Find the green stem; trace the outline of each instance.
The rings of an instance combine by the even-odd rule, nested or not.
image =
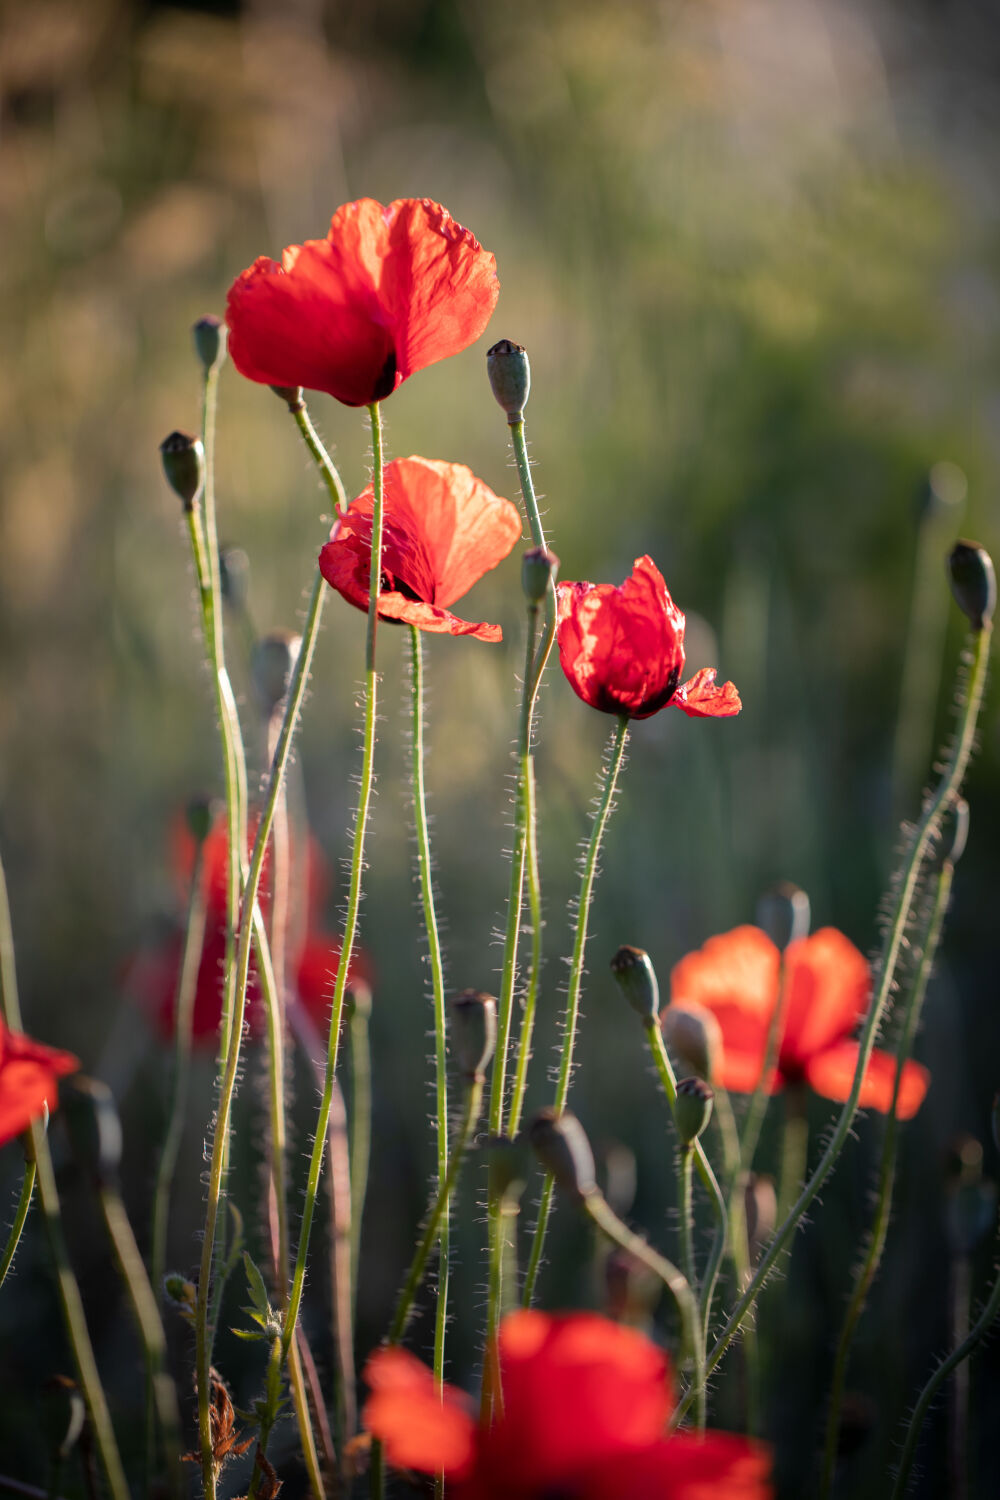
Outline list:
[[[523,804],[525,839],[522,869],[527,878],[529,910],[532,938],[530,967],[518,1043],[514,1086],[506,1132],[512,1139],[517,1135],[523,1110],[540,978],[542,925],[540,880],[538,867],[534,764],[529,745],[523,745],[519,760],[519,789]],[[534,660],[538,606],[533,600],[529,605],[526,647],[525,682],[529,682]]]
[[[437,1126],[437,1178],[439,1186],[448,1170],[448,1109],[446,1019],[443,961],[434,900],[430,840],[426,806],[425,773],[423,658],[420,630],[411,624],[412,763],[413,797],[421,897],[431,973],[435,1036],[435,1079]],[[440,1389],[444,1378],[444,1353],[449,1275],[449,1248],[450,1226],[448,1202],[444,1201],[440,1222],[433,1369],[437,1384]]]
[[[381,572],[383,513],[384,468],[381,417],[378,402],[370,405],[373,450],[373,500],[368,620],[366,634],[366,699],[363,738],[363,756],[358,807],[355,824],[347,909],[332,1005],[324,1085],[309,1166],[297,1254],[281,1343],[286,1353],[292,1339],[303,1293],[309,1241],[323,1162],[337,1060],[346,985],[355,942],[362,891],[365,841],[374,780],[374,755],[377,715],[377,680],[376,663],[377,603]]]
[[[797,1084],[789,1087],[785,1092],[777,1215],[778,1222],[783,1223],[806,1179],[807,1172],[809,1139],[807,1098],[804,1085]]]
[[[371,1066],[368,1007],[354,1004],[350,1020],[349,1035],[351,1086],[350,1182],[351,1186],[351,1249],[352,1288],[357,1289],[363,1216],[368,1183],[371,1143]]]
[[[656,1251],[643,1239],[632,1231],[616,1216],[599,1191],[594,1191],[583,1196],[581,1206],[590,1219],[608,1238],[645,1265],[661,1280],[673,1297],[680,1318],[682,1334],[682,1356],[694,1358],[699,1341],[699,1318],[696,1298],[688,1280],[674,1264]]]
[[[585,857],[576,909],[575,933],[571,957],[560,1064],[553,1107],[559,1114],[564,1111],[571,1081],[589,918],[599,858],[604,834],[613,803],[628,737],[629,719],[622,714],[617,721],[602,768],[603,793],[595,816]],[[523,1306],[530,1306],[540,1265],[552,1199],[553,1181],[548,1174],[542,1193],[523,1294]]]
[[[683,1144],[680,1149],[680,1177],[681,1187],[680,1222],[683,1270],[689,1286],[693,1289],[697,1287],[693,1238],[694,1223],[692,1181],[693,1150],[691,1144]],[[693,1386],[696,1394],[695,1411],[695,1425],[699,1432],[704,1432],[706,1416],[706,1400],[704,1374],[705,1349],[700,1317],[696,1322],[692,1354],[693,1364]]]
[[[878,966],[876,987],[859,1043],[859,1054],[851,1090],[834,1130],[815,1170],[763,1255],[752,1280],[740,1298],[708,1356],[706,1364],[706,1378],[713,1373],[783,1251],[829,1175],[845,1143],[857,1110],[862,1084],[891,993],[923,862],[940,825],[941,814],[958,792],[970,758],[986,680],[992,625],[989,621],[974,635],[974,650],[961,705],[958,728],[947,766],[938,787],[928,798],[905,855],[899,875],[897,893]],[[679,1422],[691,1404],[690,1391],[678,1404],[674,1419]]]
[[[300,399],[297,405],[291,405],[289,409],[320,472],[336,509],[340,514],[344,514],[348,507],[347,495],[340,476],[320,438],[312,422],[304,402]]]
[[[23,1178],[15,1216],[0,1263],[0,1287],[4,1283],[15,1256],[29,1211],[36,1177],[36,1167],[33,1160],[26,1160]]]
[[[939,873],[924,924],[916,943],[921,959],[908,1002],[896,1051],[896,1069],[892,1099],[883,1138],[875,1213],[865,1256],[857,1272],[836,1349],[827,1419],[819,1500],[824,1500],[831,1493],[836,1465],[842,1403],[850,1353],[856,1328],[881,1261],[889,1225],[895,1181],[898,1133],[898,1102],[904,1068],[911,1052],[950,897],[954,866],[946,860]]]

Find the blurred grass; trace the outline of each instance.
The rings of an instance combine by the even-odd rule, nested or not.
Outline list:
[[[0,383],[0,816],[30,1028],[114,1073],[128,1122],[130,1199],[142,1231],[162,1083],[138,1018],[120,1020],[122,965],[174,898],[165,862],[166,824],[193,789],[219,786],[207,683],[199,658],[184,537],[155,460],[160,438],[199,419],[189,328],[254,256],[324,231],[331,209],[351,196],[435,196],[497,254],[503,298],[483,345],[403,386],[386,408],[390,449],[466,461],[502,494],[516,485],[481,363],[486,344],[504,335],[528,344],[534,372],[528,431],[563,577],[621,580],[640,551],[652,553],[689,618],[690,666],[716,664],[742,688],[746,711],[734,724],[704,724],[667,714],[637,726],[598,898],[576,1105],[596,1138],[624,1140],[638,1155],[637,1220],[657,1227],[674,1191],[653,1079],[606,976],[605,960],[623,940],[647,946],[661,974],[708,935],[750,917],[761,885],[790,877],[811,891],[814,914],[870,949],[893,848],[891,760],[921,483],[935,460],[953,458],[970,478],[966,529],[995,547],[998,286],[995,52],[972,7],[634,3],[422,0],[418,3],[168,6],[73,0],[7,8],[0,196],[5,232]],[[970,784],[973,826],[922,1045],[937,1083],[907,1142],[909,1174],[873,1317],[859,1342],[858,1385],[894,1394],[857,1465],[855,1495],[878,1494],[896,1422],[946,1332],[940,1160],[956,1129],[984,1136],[998,1048],[993,941],[1000,772],[995,696]],[[407,811],[400,636],[386,630],[380,784],[363,936],[379,971],[375,1015],[377,1140],[358,1348],[377,1340],[423,1198],[432,1138],[417,1131],[429,1075],[413,1068],[427,1027]],[[501,917],[521,608],[514,560],[476,588],[467,614],[504,621],[504,646],[430,640],[429,777],[452,984],[495,986],[494,926]],[[279,402],[227,369],[222,386],[219,524],[252,558],[252,609],[259,629],[294,622],[324,533],[323,498]],[[821,1351],[841,1307],[873,1159],[866,1125],[786,1283],[799,1342],[782,1326],[795,1372],[777,1371],[773,1418],[794,1495],[825,1388]],[[534,1096],[554,1034],[574,861],[605,731],[554,672],[546,689],[539,761],[548,954]],[[299,752],[311,820],[332,863],[343,857],[356,768],[354,702],[361,674],[361,616],[331,602]],[[34,1241],[12,1300],[0,1304],[15,1364],[3,1387],[0,1449],[40,1476],[22,1417],[58,1346]],[[134,1351],[96,1231],[79,1250],[116,1396],[128,1401]],[[312,406],[355,494],[368,477],[362,417],[317,397]],[[555,1304],[594,1296],[585,1269],[568,1265],[586,1238],[561,1213],[546,1297]],[[476,1308],[482,1279],[470,1173],[458,1296]],[[189,1264],[199,1209],[195,1193],[179,1217],[173,1253]],[[207,1068],[186,1162],[193,1183],[209,1096]],[[456,1374],[468,1373],[476,1351],[470,1330],[455,1330]],[[981,1494],[1000,1478],[996,1454],[980,1455]],[[996,1356],[984,1353],[976,1377],[996,1396]],[[941,1482],[941,1447],[929,1449],[925,1494]],[[947,685],[938,702],[938,741],[949,729]],[[946,660],[961,646],[953,610]]]

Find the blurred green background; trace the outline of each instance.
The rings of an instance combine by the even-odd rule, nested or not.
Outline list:
[[[597,899],[575,1105],[596,1142],[625,1144],[637,1157],[634,1220],[663,1242],[674,1177],[657,1089],[605,963],[622,941],[646,946],[661,973],[708,936],[752,917],[760,889],[782,877],[808,889],[815,916],[873,952],[901,812],[913,815],[935,746],[946,741],[962,632],[939,561],[958,532],[997,544],[1000,40],[996,10],[971,3],[724,0],[468,0],[263,0],[200,6],[35,0],[4,9],[0,186],[5,272],[0,288],[0,819],[28,1028],[113,1083],[125,1119],[128,1199],[143,1243],[164,1098],[166,1053],[122,988],[129,958],[176,909],[166,830],[191,793],[221,785],[180,509],[161,479],[156,446],[169,429],[197,427],[199,382],[188,330],[254,256],[324,232],[333,208],[354,196],[437,198],[497,256],[502,299],[482,345],[409,381],[386,406],[389,451],[458,460],[516,499],[503,418],[489,395],[482,354],[502,335],[526,344],[533,364],[528,433],[562,577],[620,581],[640,552],[652,553],[689,621],[689,666],[716,664],[743,692],[742,718],[721,725],[667,713],[637,726]],[[905,1135],[899,1214],[851,1372],[859,1416],[843,1494],[882,1496],[902,1417],[949,1335],[948,1146],[964,1130],[985,1141],[985,1172],[998,1171],[987,1118],[1000,1075],[995,951],[1000,782],[997,700],[990,694],[969,789],[973,827],[918,1051],[935,1072],[929,1101]],[[375,965],[376,1145],[361,1290],[359,1358],[378,1342],[424,1201],[431,1154],[424,985],[405,774],[403,634],[384,631],[380,778],[362,937]],[[504,622],[504,646],[430,638],[429,781],[451,985],[496,988],[522,621],[517,560],[478,585],[463,613]],[[256,627],[294,625],[323,539],[324,498],[281,404],[227,367],[222,384],[218,485],[222,539],[247,549]],[[767,1406],[784,1496],[810,1486],[832,1339],[863,1228],[879,1129],[867,1120],[795,1250]],[[544,692],[538,767],[548,955],[532,1099],[544,1102],[577,854],[608,722],[583,707],[555,669]],[[332,866],[344,857],[354,792],[363,617],[330,599],[298,754],[311,823]],[[0,1302],[0,1470],[42,1484],[36,1405],[43,1380],[66,1367],[42,1247],[33,1235]],[[78,1266],[117,1411],[140,1413],[131,1328],[84,1187],[64,1173]],[[468,1173],[461,1214],[454,1376],[472,1379],[483,1300],[477,1174]],[[170,1255],[183,1271],[196,1262],[201,1140],[212,1101],[207,1060],[193,1104]],[[561,1212],[542,1296],[549,1307],[599,1300],[587,1237]],[[988,1348],[973,1361],[972,1494],[996,1493],[1000,1462],[985,1419],[1000,1390],[1000,1359]],[[315,397],[311,409],[355,494],[368,478],[363,415]],[[922,1450],[924,1496],[949,1492],[946,1410]],[[905,730],[896,732],[915,583],[923,568]],[[229,636],[255,765],[262,761],[238,632]],[[0,1198],[10,1202],[20,1166],[14,1146],[0,1156]],[[228,1374],[248,1398],[257,1375],[227,1350]],[[262,1108],[248,1085],[242,1127],[257,1140]],[[185,1335],[175,1329],[178,1378],[190,1392]],[[973,1266],[977,1295],[994,1253],[987,1242]],[[321,1364],[329,1364],[318,1300],[312,1323]],[[309,1090],[299,1098],[300,1147],[308,1146]],[[718,1419],[737,1420],[724,1383]],[[832,1111],[815,1107],[813,1145]]]

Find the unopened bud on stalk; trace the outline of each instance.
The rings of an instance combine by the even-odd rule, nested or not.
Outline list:
[[[513,425],[521,421],[530,390],[530,369],[528,357],[524,347],[507,339],[501,339],[487,351],[487,369],[492,390],[496,400],[506,414],[509,424]]]
[[[710,1082],[717,1077],[723,1046],[721,1026],[714,1014],[695,1002],[686,1002],[683,1008],[671,1005],[665,1008],[660,1018],[661,1031],[670,1054],[688,1067],[700,1077]]]
[[[491,1136],[487,1142],[488,1190],[490,1202],[505,1201],[513,1205],[519,1202],[527,1182],[529,1164],[527,1154],[527,1143],[522,1135],[515,1139],[505,1136]]]
[[[238,612],[245,609],[248,601],[250,582],[250,567],[248,555],[244,549],[234,546],[221,548],[219,552],[220,586],[225,602]]]
[[[624,945],[617,950],[611,961],[610,967],[624,997],[644,1022],[655,1021],[659,1006],[659,992],[657,978],[651,961],[645,950],[629,945]]]
[[[223,363],[226,357],[228,332],[226,326],[218,317],[208,315],[198,320],[193,326],[192,333],[197,355],[207,373]]]
[[[550,582],[558,571],[559,559],[554,552],[545,547],[533,547],[525,552],[522,559],[522,590],[527,599],[536,604],[545,598]]]
[[[494,1053],[496,1041],[496,999],[488,994],[470,989],[463,992],[451,1001],[451,1038],[460,1072],[468,1079],[480,1082]]]
[[[987,551],[976,542],[960,540],[953,547],[948,560],[949,574],[953,596],[974,631],[981,631],[992,619],[996,604],[996,581],[993,563]]]
[[[216,805],[213,799],[206,795],[202,794],[191,798],[186,807],[186,821],[188,829],[197,845],[201,845],[208,836],[214,820]]]
[[[372,991],[365,979],[355,978],[349,980],[346,988],[345,1001],[348,1019],[353,1019],[354,1015],[359,1015],[366,1020],[370,1018],[372,1011]]]
[[[63,1114],[77,1156],[99,1185],[110,1185],[117,1180],[121,1162],[123,1141],[121,1125],[110,1089],[103,1082],[78,1075],[66,1089],[63,1101]]]
[[[674,1115],[679,1137],[685,1146],[691,1146],[705,1129],[711,1116],[714,1100],[714,1092],[701,1078],[690,1077],[678,1081]]]
[[[304,409],[304,395],[302,387],[286,387],[273,385],[269,388],[279,399],[285,402],[290,412],[295,413]]]
[[[809,898],[806,893],[791,882],[779,882],[764,892],[757,901],[756,922],[782,952],[792,942],[808,935],[811,915]]]
[[[255,645],[251,660],[251,675],[256,697],[265,718],[270,719],[276,712],[286,697],[302,644],[302,637],[294,632],[278,630],[260,639]]]
[[[578,1201],[597,1193],[595,1165],[591,1147],[585,1131],[577,1118],[569,1112],[559,1114],[551,1107],[539,1112],[529,1125],[528,1132],[530,1143],[544,1168],[553,1175],[559,1187]]]
[[[204,449],[201,441],[198,437],[177,430],[171,433],[160,445],[161,458],[165,476],[171,487],[182,501],[185,511],[191,512],[204,484]]]
[[[965,849],[968,836],[970,816],[968,803],[964,798],[958,797],[948,804],[942,815],[940,835],[934,863],[939,872],[947,862],[954,865],[961,857]]]

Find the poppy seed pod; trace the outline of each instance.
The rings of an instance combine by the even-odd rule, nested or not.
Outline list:
[[[522,559],[522,572],[521,576],[523,593],[530,602],[537,603],[544,599],[550,584],[558,570],[559,558],[552,551],[545,547],[533,547],[525,552]]]
[[[976,542],[960,540],[953,547],[948,559],[948,566],[952,592],[956,602],[966,616],[973,631],[980,631],[992,620],[996,603],[996,581],[993,563],[987,551]]]
[[[720,1023],[712,1012],[696,1002],[685,1002],[684,1008],[669,1005],[660,1016],[661,1030],[669,1052],[698,1075],[710,1082],[717,1077],[723,1049],[723,1038]]]
[[[527,353],[524,347],[508,339],[501,339],[487,351],[487,367],[491,388],[495,398],[507,416],[508,424],[513,425],[523,420],[523,414],[530,390],[530,367]]]
[[[811,915],[810,902],[807,894],[792,883],[783,881],[776,884],[763,892],[757,902],[756,923],[769,936],[777,948],[784,950],[792,942],[808,935]]]
[[[659,1007],[659,989],[655,971],[647,953],[643,949],[624,944],[617,951],[611,961],[610,967],[624,997],[644,1022],[651,1022],[655,1020]]]
[[[217,317],[209,315],[200,319],[193,325],[192,334],[197,355],[207,373],[223,363],[226,356],[228,331],[224,323]]]
[[[285,699],[302,644],[302,636],[290,631],[275,631],[259,640],[254,648],[251,661],[251,675],[255,693],[260,707],[266,719],[272,717]]]
[[[78,1076],[66,1090],[63,1111],[74,1149],[82,1164],[99,1185],[110,1185],[117,1180],[121,1164],[123,1141],[121,1124],[110,1089],[98,1080]]]
[[[568,1111],[560,1114],[551,1108],[545,1108],[535,1116],[528,1127],[528,1135],[531,1145],[544,1168],[554,1177],[559,1187],[576,1200],[581,1200],[597,1192],[595,1164],[590,1144],[585,1131],[577,1118]]]
[[[181,500],[186,512],[192,511],[204,484],[204,450],[200,438],[178,430],[168,435],[160,445],[161,459],[165,476],[171,487]]]
[[[705,1129],[711,1116],[715,1093],[701,1078],[689,1077],[678,1082],[674,1116],[679,1136],[685,1146],[691,1146]]]
[[[451,1035],[458,1066],[464,1077],[481,1082],[485,1070],[493,1056],[496,1042],[496,999],[488,994],[470,989],[463,992],[451,1001]]]

